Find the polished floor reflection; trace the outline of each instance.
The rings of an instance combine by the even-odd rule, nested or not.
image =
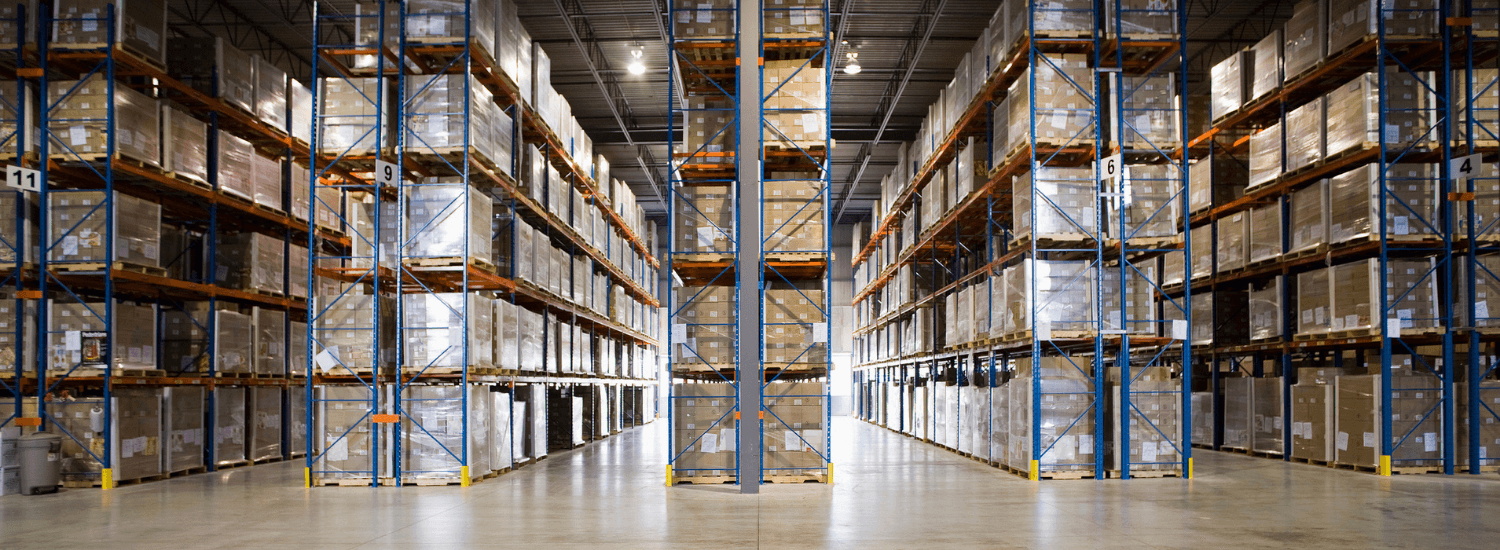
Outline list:
[[[1200,451],[1197,480],[1071,481],[1030,482],[862,422],[842,418],[835,420],[835,485],[767,486],[757,498],[736,494],[732,486],[663,486],[666,425],[660,421],[469,488],[303,489],[300,463],[277,464],[127,487],[108,492],[77,490],[47,497],[0,496],[0,548],[461,548],[507,547],[548,548],[607,546],[614,548],[849,548],[1018,547],[1041,548],[1364,548],[1368,547],[1491,548],[1500,537],[1500,476],[1412,476],[1391,478]]]

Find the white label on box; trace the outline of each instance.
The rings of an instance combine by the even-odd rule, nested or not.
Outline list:
[[[1391,318],[1387,320],[1386,333],[1386,337],[1391,338],[1398,338],[1401,336],[1402,322],[1401,318]]]
[[[1393,220],[1394,222],[1394,226],[1393,230],[1396,235],[1405,235],[1409,234],[1409,224],[1407,216],[1395,216]]]
[[[1325,311],[1323,306],[1319,306],[1314,309],[1314,313],[1315,323],[1320,325],[1325,323]]]
[[[1437,450],[1438,439],[1436,433],[1432,432],[1423,433],[1424,452],[1436,452]]]
[[[1305,324],[1313,324],[1313,319],[1312,310],[1308,310],[1304,309],[1301,313],[1302,321]]]
[[[1052,339],[1051,328],[1050,322],[1037,322],[1035,326],[1036,333],[1035,338],[1044,341]]]
[[[1172,334],[1172,338],[1178,340],[1188,340],[1189,326],[1186,320],[1173,320],[1171,326]]]
[[[330,446],[325,453],[326,459],[330,461],[343,461],[348,460],[348,439],[344,437],[339,437],[337,441]]]
[[[787,430],[784,432],[785,442],[785,449],[789,452],[798,452],[804,450],[801,439],[794,430]]]
[[[87,144],[87,132],[84,126],[71,126],[69,129],[69,137],[70,145],[77,146]]]
[[[721,452],[735,452],[737,444],[736,430],[733,428],[725,428],[720,431],[719,446]]]
[[[1340,431],[1336,434],[1336,449],[1340,451],[1347,451],[1348,447],[1349,433]]]
[[[1378,442],[1375,434],[1371,432],[1363,432],[1363,446],[1369,448],[1375,448]]]
[[[72,351],[81,350],[81,331],[65,331],[65,350]]]
[[[315,364],[325,373],[329,372],[339,364],[337,357],[338,351],[338,346],[327,346],[323,351],[317,354],[314,358]]]
[[[73,256],[78,254],[79,240],[77,236],[70,235],[64,237],[62,241],[62,254],[65,256]]]
[[[1141,453],[1143,462],[1154,462],[1157,458],[1157,447],[1155,443],[1150,441],[1142,442]]]
[[[1077,436],[1078,446],[1078,454],[1092,455],[1094,451],[1094,447],[1093,436],[1090,434],[1081,434]]]
[[[1481,446],[1478,448],[1479,458],[1483,459],[1487,459],[1487,446]]]
[[[673,324],[671,338],[675,341],[685,341],[687,338],[687,324]]]
[[[814,343],[827,343],[827,323],[812,323],[812,337]]]
[[[1478,319],[1482,319],[1490,317],[1487,306],[1487,301],[1475,301],[1475,317]]]
[[[703,433],[700,438],[700,452],[707,453],[714,453],[718,452],[718,435],[713,433]]]

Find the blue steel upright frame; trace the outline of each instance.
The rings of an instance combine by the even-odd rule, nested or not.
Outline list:
[[[371,487],[379,486],[382,470],[381,426],[374,421],[380,412],[382,384],[379,375],[386,351],[380,346],[384,311],[380,292],[389,284],[382,261],[382,190],[378,182],[336,178],[335,188],[372,195],[377,204],[370,211],[371,230],[364,234],[358,230],[353,211],[347,212],[339,204],[329,204],[317,194],[321,178],[335,179],[335,171],[356,155],[356,148],[367,138],[373,138],[376,151],[384,149],[386,134],[380,129],[385,127],[386,86],[377,86],[375,97],[362,97],[374,106],[375,116],[324,115],[321,102],[323,70],[347,84],[355,78],[343,67],[330,61],[335,52],[357,51],[374,58],[375,78],[387,78],[389,61],[382,51],[386,46],[386,10],[354,15],[325,14],[313,3],[312,104],[309,180],[310,217],[308,289],[315,296],[309,302],[306,343],[309,379],[320,372],[352,377],[349,397],[331,395],[338,387],[306,384],[308,447],[304,470],[304,483],[311,487],[327,478],[366,480]],[[350,250],[322,255],[316,235],[316,213],[319,208],[330,209],[350,234]],[[320,326],[335,321],[340,302],[354,299],[353,286],[366,286],[375,297],[369,300],[369,322],[356,327]],[[316,296],[316,270],[327,262],[358,269],[353,272],[353,284],[324,304],[325,297]],[[367,367],[345,363],[337,347],[323,340],[339,332],[368,334]],[[342,121],[371,125],[368,130],[346,147],[323,151],[323,126]],[[315,419],[326,419],[328,415],[316,413],[321,406],[363,408],[362,417],[341,431],[325,434]],[[373,18],[376,26],[375,44],[330,42],[336,34],[325,30],[325,26],[368,24]],[[354,449],[369,455],[369,469],[333,469],[329,462],[347,460],[350,445],[356,442],[354,433],[368,432],[368,449]],[[360,244],[370,251],[368,257],[356,254]]]
[[[0,375],[0,399],[10,401],[0,408],[0,428],[4,428],[23,415],[23,393],[22,381],[27,359],[26,326],[32,322],[27,313],[28,306],[33,302],[22,297],[29,271],[28,264],[32,261],[28,220],[34,213],[31,194],[21,190],[0,191],[13,197],[14,209],[0,214],[11,216],[12,227],[0,228],[0,289],[9,289],[10,296],[1,298],[11,313],[2,318],[10,321],[10,326],[4,328],[4,336],[9,342],[8,346],[0,345],[0,371],[8,371],[8,376]],[[13,95],[9,89],[0,99],[0,112],[8,112],[14,115],[0,120],[0,125],[14,130],[0,135],[0,150],[14,150],[14,161],[21,164],[24,152],[28,150],[27,132],[21,131],[31,123],[26,116],[27,106],[30,102],[25,82],[17,79]],[[14,20],[0,20],[0,25],[14,26],[13,36],[17,42],[0,51],[17,70],[24,65],[27,36],[27,4],[19,3]]]
[[[1148,460],[1143,450],[1141,462],[1132,461],[1132,430],[1141,425],[1144,433],[1153,433],[1171,446],[1170,453],[1179,457],[1175,465],[1187,478],[1192,476],[1191,406],[1192,358],[1189,329],[1192,321],[1192,287],[1185,283],[1180,299],[1164,294],[1158,273],[1152,269],[1160,256],[1181,254],[1186,278],[1192,271],[1188,192],[1189,168],[1183,149],[1188,142],[1186,100],[1188,93],[1187,33],[1187,2],[1174,2],[1161,7],[1128,8],[1119,0],[1106,0],[1113,2],[1110,34],[1113,42],[1114,59],[1103,60],[1120,71],[1112,83],[1114,100],[1111,142],[1124,164],[1103,202],[1114,205],[1114,225],[1109,227],[1120,247],[1114,292],[1119,311],[1101,311],[1107,319],[1117,314],[1119,346],[1115,362],[1120,371],[1116,418],[1118,474],[1122,479],[1130,479],[1134,464],[1148,467],[1171,466],[1173,461]],[[1142,74],[1126,74],[1126,47],[1133,41],[1125,31],[1124,20],[1130,16],[1172,19],[1178,32],[1172,33],[1172,53]],[[1165,178],[1150,183],[1169,189],[1160,205],[1144,213],[1145,219],[1126,219],[1127,202],[1147,199],[1132,197],[1134,175],[1129,167],[1135,165],[1165,165]],[[1135,397],[1179,396],[1176,426],[1161,427],[1135,403]],[[1162,295],[1162,306],[1181,320],[1163,320],[1152,313],[1143,318],[1129,306],[1131,290],[1139,285],[1150,296]],[[1133,106],[1128,100],[1152,83],[1158,83],[1165,78],[1178,101],[1166,107]],[[1183,239],[1180,247],[1136,241],[1143,228],[1164,218]],[[1135,383],[1151,368],[1181,371],[1174,391],[1169,381],[1164,388],[1133,390]],[[1138,126],[1139,116],[1154,122],[1163,119],[1173,126],[1167,142],[1158,143],[1151,135],[1151,128]],[[1147,336],[1142,340],[1155,340],[1144,364],[1136,365],[1131,346],[1133,335]],[[1157,451],[1149,454],[1160,456],[1169,453]]]
[[[708,51],[732,57],[741,39],[737,26],[724,35],[704,37],[679,36],[678,18],[690,20],[700,14],[713,19],[726,16],[736,22],[739,8],[716,5],[705,9],[689,9],[672,2],[669,8],[669,115],[668,148],[672,155],[668,176],[668,236],[666,269],[676,281],[694,280],[704,288],[687,295],[679,284],[670,285],[666,307],[669,327],[665,350],[669,358],[668,418],[672,420],[668,438],[667,485],[672,485],[678,475],[736,477],[740,459],[737,451],[734,468],[680,468],[679,461],[691,446],[700,445],[707,432],[727,426],[738,428],[741,409],[739,398],[741,378],[724,374],[723,369],[732,368],[739,373],[739,338],[733,321],[707,323],[682,318],[685,309],[707,301],[703,291],[709,287],[733,285],[734,296],[740,295],[733,260],[726,266],[695,261],[704,251],[716,257],[734,257],[740,241],[738,224],[720,227],[684,188],[708,186],[726,187],[733,198],[739,186],[735,170],[741,159],[725,151],[709,151],[708,143],[725,135],[733,136],[743,122],[739,117],[741,97],[732,76],[725,77],[724,66],[697,52]],[[703,428],[687,429],[676,425],[678,402],[688,399],[702,398],[734,400],[734,406]],[[699,330],[710,333],[732,333],[734,364],[712,364],[685,338]],[[681,120],[683,143],[688,143],[686,119],[698,113],[726,113],[733,113],[728,124],[713,128],[698,147],[678,153],[678,125]],[[684,238],[678,231],[682,215],[696,215],[710,221],[709,241],[720,235],[728,241],[727,250],[708,247],[680,248]],[[685,397],[679,394],[678,385],[693,378],[728,384],[729,395]],[[691,375],[685,363],[707,363],[712,375]],[[679,98],[701,97],[703,107],[679,104]],[[739,318],[739,302],[732,296],[734,317]],[[702,237],[693,234],[694,242],[702,242]],[[684,442],[678,439],[690,436],[694,439]]]
[[[763,27],[759,39],[760,59],[767,59],[768,45],[775,51],[794,42],[799,46],[789,49],[806,58],[783,80],[766,80],[764,62],[759,65],[761,81],[765,86],[760,99],[760,140],[758,144],[763,160],[772,154],[767,141],[779,141],[781,152],[791,156],[789,172],[803,175],[794,179],[762,173],[762,187],[761,220],[767,220],[767,207],[774,199],[765,190],[781,183],[817,180],[819,191],[800,204],[790,201],[798,209],[782,223],[764,222],[758,261],[762,304],[760,322],[763,351],[766,345],[764,337],[774,327],[807,327],[812,341],[788,362],[767,362],[762,350],[763,368],[776,374],[762,377],[762,396],[778,380],[821,380],[822,392],[815,394],[786,394],[778,397],[818,399],[823,403],[822,442],[809,442],[796,430],[797,445],[811,448],[822,464],[822,468],[770,467],[761,463],[762,478],[790,471],[804,476],[808,471],[819,471],[824,481],[828,480],[832,471],[830,370],[832,366],[831,251],[831,169],[832,75],[836,65],[830,40],[828,1],[824,0],[816,9],[804,5],[793,8],[764,7],[766,19],[785,15],[787,19],[811,20],[813,15],[822,23],[817,32],[804,32],[775,36]],[[769,287],[782,282],[795,289],[800,298],[816,303],[823,322],[770,322],[767,317]],[[823,93],[821,105],[810,108],[771,107],[766,104],[799,75],[814,72],[820,62]],[[821,247],[768,250],[771,242],[781,236],[794,219],[807,217],[822,220]],[[784,112],[819,115],[823,119],[821,139],[800,142],[789,138],[778,122],[767,116]],[[773,261],[788,256],[804,256],[821,263],[822,267],[813,277],[777,268]],[[821,300],[812,300],[796,285],[813,281],[819,283]],[[762,404],[764,419],[786,423],[775,410]],[[775,442],[762,427],[763,445],[770,446]],[[766,173],[779,169],[777,164],[765,163]],[[799,363],[811,363],[811,369],[800,372]]]
[[[1470,443],[1458,459],[1467,463],[1467,473],[1477,474],[1494,469],[1500,458],[1483,450],[1484,426],[1500,421],[1500,407],[1495,406],[1494,396],[1500,395],[1500,386],[1495,380],[1500,361],[1496,361],[1493,336],[1499,314],[1490,312],[1488,301],[1478,298],[1500,288],[1500,249],[1494,236],[1500,232],[1500,223],[1491,202],[1500,190],[1500,165],[1495,158],[1500,151],[1500,107],[1483,99],[1500,93],[1500,57],[1493,54],[1497,46],[1496,27],[1500,17],[1500,6],[1492,2],[1480,7],[1474,0],[1465,0],[1454,7],[1462,10],[1457,16],[1470,24],[1453,28],[1452,39],[1464,45],[1460,69],[1451,73],[1459,81],[1451,83],[1451,88],[1460,101],[1452,113],[1461,123],[1455,125],[1455,143],[1461,150],[1451,154],[1465,156],[1482,155],[1479,166],[1459,164],[1451,174],[1463,188],[1456,191],[1471,194],[1463,203],[1463,222],[1458,229],[1469,244],[1464,259],[1463,286],[1467,300],[1461,300],[1467,327],[1467,370],[1462,376],[1467,385],[1462,399],[1467,403],[1467,410],[1458,411],[1465,422],[1465,439]],[[1476,56],[1480,49],[1491,52],[1487,60]],[[1487,28],[1475,30],[1476,22],[1487,22]]]

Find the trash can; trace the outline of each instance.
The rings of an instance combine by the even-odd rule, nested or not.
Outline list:
[[[62,435],[46,432],[37,432],[18,438],[17,445],[19,464],[20,493],[30,495],[56,492],[60,484]]]

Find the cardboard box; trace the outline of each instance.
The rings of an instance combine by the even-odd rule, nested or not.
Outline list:
[[[48,197],[49,249],[49,261],[56,263],[103,263],[122,262],[139,266],[160,267],[160,205],[116,191],[108,202],[104,191],[51,191]],[[113,238],[114,250],[108,248],[109,236]],[[108,208],[113,208],[113,216],[109,216]]]
[[[1253,69],[1253,54],[1248,48],[1234,53],[1215,64],[1210,70],[1212,119],[1216,121],[1238,110],[1250,98]]]
[[[282,445],[282,435],[283,389],[275,386],[253,386],[245,389],[247,393],[246,403],[247,457],[251,461],[258,462],[283,456]]]
[[[1380,34],[1379,19],[1384,18],[1385,35],[1388,39],[1430,37],[1436,35],[1439,6],[1437,0],[1399,0],[1395,2],[1373,2],[1369,0],[1329,0],[1327,20],[1328,25],[1326,53],[1336,54],[1357,43]]]
[[[1248,294],[1249,320],[1249,338],[1254,341],[1265,340],[1279,340],[1283,334],[1283,311],[1282,295],[1285,276],[1278,275],[1262,284],[1250,283]]]
[[[1333,386],[1297,384],[1292,386],[1292,457],[1322,462],[1331,462],[1333,458],[1334,439],[1333,434],[1335,411]]]
[[[1368,164],[1329,179],[1329,242],[1335,243],[1379,237],[1381,229],[1378,224],[1381,208],[1380,197],[1387,197],[1385,236],[1392,239],[1437,238],[1436,227],[1441,225],[1438,221],[1437,173],[1430,164],[1402,164],[1382,166],[1378,164]],[[1385,172],[1385,194],[1381,192],[1381,171]]]
[[[53,6],[53,21],[52,38],[49,47],[67,49],[95,49],[111,43],[111,39],[128,49],[129,53],[161,67],[167,66],[166,44],[164,40],[168,35],[166,9],[166,2],[158,0],[58,0]],[[106,11],[111,5],[114,10],[114,29],[109,28]]]
[[[102,302],[79,302],[63,298],[48,301],[48,370],[71,371],[76,365],[86,369],[105,369],[105,352],[117,375],[125,374],[122,370],[157,369],[157,359],[154,349],[156,342],[156,306],[117,300],[113,308],[113,323],[107,351],[92,343],[101,339],[88,333],[105,331],[106,304]]]
[[[1282,377],[1252,378],[1252,451],[1278,455],[1284,454],[1284,434],[1283,403],[1284,387]]]
[[[1251,73],[1251,100],[1257,99],[1280,87],[1284,80],[1283,59],[1283,30],[1279,28],[1274,30],[1251,48],[1251,59],[1253,66]]]
[[[1216,206],[1224,205],[1242,196],[1248,181],[1249,171],[1247,160],[1222,153],[1208,156],[1193,162],[1189,171],[1189,210],[1194,213]]]
[[[1228,272],[1245,266],[1249,247],[1248,230],[1250,216],[1248,212],[1237,212],[1226,217],[1215,221],[1218,241],[1215,248],[1216,272]],[[1195,261],[1195,271],[1198,266]]]
[[[1099,185],[1094,179],[1094,171],[1090,168],[1041,168],[1035,172],[1028,172],[1017,176],[1013,182],[1014,233],[1018,236],[1030,235],[1034,241],[1044,238],[1073,239],[1094,238],[1098,232],[1096,208]],[[1046,200],[1035,199],[1032,195],[1046,195]],[[1031,224],[1034,216],[1036,225],[1034,229]],[[1037,206],[1033,214],[1032,209],[1034,202]]]
[[[206,124],[183,111],[163,103],[160,108],[162,159],[162,167],[165,171],[206,184],[208,180],[208,147],[207,143],[208,131]]]
[[[1293,192],[1290,200],[1291,224],[1290,247],[1288,252],[1292,253],[1316,249],[1328,244],[1329,224],[1329,180],[1321,180]]]
[[[1373,72],[1362,75],[1326,94],[1327,155],[1331,156],[1347,151],[1374,147],[1384,140],[1389,151],[1400,151],[1415,144],[1433,142],[1438,136],[1436,122],[1429,120],[1436,109],[1435,100],[1426,87],[1432,82],[1393,69],[1386,72],[1386,93],[1380,91],[1379,75]]]
[[[109,455],[115,481],[127,481],[162,474],[161,444],[162,440],[162,388],[116,388],[108,403],[99,397],[83,398],[72,401],[53,401],[48,403],[48,413],[70,437],[63,437],[62,472],[64,480],[98,480],[102,466],[100,458]],[[104,438],[104,407],[111,408],[109,419],[109,439]]]
[[[1327,35],[1329,29],[1328,8],[1328,0],[1305,0],[1294,7],[1292,18],[1286,24],[1283,31],[1284,72],[1286,80],[1290,81],[1301,75],[1324,59],[1329,54]]]
[[[735,24],[736,4],[729,0],[674,0],[672,11],[674,17],[672,36],[674,40],[719,39],[734,37],[737,31]]]
[[[1278,122],[1252,135],[1250,141],[1248,188],[1254,188],[1275,181],[1283,174],[1282,154],[1283,140],[1282,123]]]
[[[731,253],[735,224],[733,207],[735,200],[728,186],[686,186],[674,190],[673,206],[676,211],[674,218],[676,239],[672,246],[672,253],[703,253],[712,252]]]

